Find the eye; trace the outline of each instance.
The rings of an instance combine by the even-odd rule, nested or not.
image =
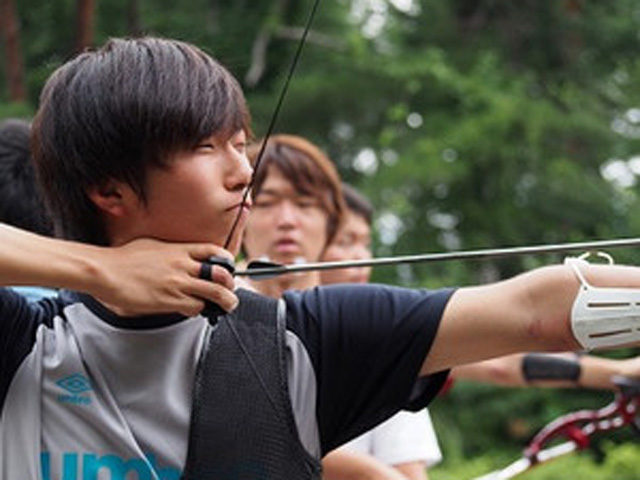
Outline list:
[[[234,148],[240,153],[245,153],[248,145],[249,144],[245,141],[236,141],[238,142],[234,142]]]
[[[197,145],[196,146],[196,150],[215,150],[216,148],[216,146],[211,142],[204,142]]]
[[[351,242],[348,239],[344,238],[340,238],[335,241],[335,245],[341,248],[347,248],[351,246]]]
[[[356,240],[353,234],[343,234],[337,239],[337,243],[342,247],[345,248],[352,247],[356,242]]]
[[[301,208],[313,208],[317,206],[318,206],[318,202],[314,199],[310,197],[302,197],[304,198],[299,198],[296,202],[297,206]]]
[[[248,142],[246,132],[242,129],[233,134],[229,141],[232,145],[237,151],[244,154],[248,146]]]
[[[268,197],[269,196],[259,196],[257,197],[256,197],[253,203],[253,207],[256,208],[268,208],[273,207],[276,203],[276,199]]]

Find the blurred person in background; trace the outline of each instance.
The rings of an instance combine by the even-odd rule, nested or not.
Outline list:
[[[274,135],[269,140],[260,164],[253,189],[253,206],[243,240],[243,249],[248,258],[266,260],[284,264],[319,261],[339,246],[358,248],[362,254],[370,253],[369,246],[370,232],[359,223],[359,216],[350,208],[345,209],[353,197],[352,188],[347,186],[348,192],[343,192],[339,176],[332,162],[319,148],[303,138],[291,135]],[[353,448],[329,454],[323,461],[324,478],[328,480],[359,479],[426,479],[425,466],[435,464],[442,457],[426,410],[418,413],[402,412],[388,420],[371,432],[355,440]],[[286,290],[311,288],[321,283],[321,272],[308,272],[249,282],[255,290],[279,298]],[[363,276],[350,281],[368,281],[368,269],[364,269]],[[254,163],[258,149],[253,147],[248,153]]]
[[[52,236],[53,228],[36,181],[34,168],[31,159],[30,146],[31,126],[29,121],[16,118],[5,119],[0,124],[0,222],[43,235]],[[31,286],[16,286],[12,288],[25,296],[31,301],[36,301],[42,298],[56,295],[56,290],[47,288]]]

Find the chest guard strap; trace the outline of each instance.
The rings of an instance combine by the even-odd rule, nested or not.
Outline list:
[[[599,288],[591,286],[586,280],[578,267],[587,263],[580,258],[568,258],[564,262],[572,267],[581,284],[580,289],[573,305],[571,316],[571,325],[573,333],[580,344],[587,350],[620,347],[640,342],[640,289],[624,288]]]
[[[300,442],[291,406],[288,388],[285,352],[285,307],[283,302],[256,294],[246,290],[238,290],[239,304],[235,311],[221,317],[212,332],[208,345],[204,348],[196,376],[187,460],[181,480],[281,480],[288,479],[315,480],[320,478],[320,465],[318,460],[310,456]]]

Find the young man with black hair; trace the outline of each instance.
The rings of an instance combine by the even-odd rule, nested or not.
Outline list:
[[[170,39],[111,40],[100,51],[83,53],[57,70],[44,88],[34,124],[34,152],[37,174],[60,235],[89,245],[46,239],[0,225],[0,284],[52,285],[92,294],[65,292],[57,300],[28,309],[22,298],[6,289],[0,290],[1,394],[3,414],[0,424],[0,475],[4,478],[49,479],[80,471],[84,480],[102,475],[125,478],[134,472],[141,478],[192,478],[192,446],[203,439],[193,433],[204,407],[194,399],[215,404],[205,439],[217,445],[207,451],[211,478],[319,478],[318,457],[404,408],[422,408],[435,396],[452,366],[521,351],[575,349],[640,342],[636,335],[595,340],[585,332],[583,316],[572,314],[573,305],[584,297],[585,282],[629,296],[638,295],[640,268],[578,264],[542,268],[496,284],[430,291],[375,285],[324,287],[286,294],[281,302],[233,290],[228,276],[215,266],[213,283],[198,279],[202,261],[228,247],[227,258],[237,253],[250,206],[242,201],[252,175],[245,151],[250,119],[240,86],[220,64],[194,46]],[[159,280],[176,275],[184,289],[169,281],[167,288],[193,301],[179,311],[191,311],[208,298],[229,311],[241,299],[235,311],[218,319],[175,314],[160,295],[156,315],[131,318],[117,314],[129,311],[131,299],[113,279],[113,256],[100,246],[114,246],[122,263],[124,254],[140,252],[150,237],[159,250],[158,240],[179,243],[170,248],[175,262],[159,266]],[[198,377],[201,353],[211,369]],[[205,397],[194,386],[197,377],[208,385]],[[138,313],[154,311],[152,303],[137,308]],[[235,234],[226,241],[236,220]]]

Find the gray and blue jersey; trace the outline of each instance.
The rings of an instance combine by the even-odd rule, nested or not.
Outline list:
[[[28,480],[179,480],[185,462],[192,401],[193,383],[200,354],[214,327],[202,316],[161,315],[140,317],[118,317],[89,296],[63,291],[58,297],[31,304],[10,289],[0,289],[0,478]],[[340,285],[284,294],[287,311],[286,350],[289,393],[300,440],[310,454],[318,457],[403,408],[420,408],[428,404],[444,382],[446,373],[415,379],[432,342],[452,290],[422,291],[375,285]]]

